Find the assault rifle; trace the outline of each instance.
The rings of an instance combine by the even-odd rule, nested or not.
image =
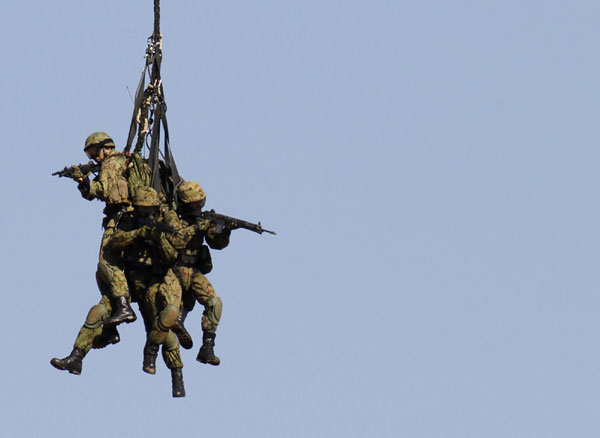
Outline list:
[[[150,228],[154,228],[162,232],[168,233],[174,235],[179,234],[174,228],[162,222],[158,221],[151,216],[146,217],[138,217],[137,219],[140,225],[149,227]]]
[[[87,164],[80,164],[67,167],[64,167],[64,169],[52,173],[52,176],[64,177],[73,178],[76,172],[76,169],[79,169],[82,174],[85,175],[91,172],[96,173],[100,171],[101,165],[90,160]]]
[[[199,219],[209,220],[211,223],[215,225],[215,231],[220,234],[225,228],[232,229],[242,228],[261,234],[265,232],[275,235],[277,233],[263,228],[260,222],[256,224],[217,213],[213,210],[208,211],[204,211],[193,214]]]

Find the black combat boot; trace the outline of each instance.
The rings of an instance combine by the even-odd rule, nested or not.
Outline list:
[[[220,364],[220,360],[214,353],[214,347],[215,343],[214,341],[216,334],[212,333],[204,332],[203,335],[203,344],[200,349],[196,360],[202,363],[209,364],[216,366]]]
[[[68,370],[72,374],[80,375],[82,370],[82,359],[85,357],[86,353],[82,350],[78,348],[74,348],[69,356],[62,359],[53,358],[50,362],[54,367],[60,370]]]
[[[156,359],[158,354],[159,346],[158,344],[152,343],[147,342],[144,348],[143,367],[143,371],[150,374],[156,374]]]
[[[112,313],[113,314],[102,323],[106,327],[116,326],[124,322],[126,323],[130,323],[136,320],[137,318],[126,297],[117,297],[114,301],[115,308]]]
[[[172,397],[185,397],[185,391],[183,379],[182,368],[171,368],[172,386]]]
[[[116,327],[103,327],[102,331],[100,335],[94,339],[93,343],[92,348],[96,349],[100,349],[105,347],[111,344],[115,344],[120,342],[120,337]]]
[[[180,345],[185,349],[191,349],[193,346],[193,340],[190,334],[184,326],[184,322],[188,312],[186,308],[183,307],[177,320],[175,324],[171,329],[177,335]]]

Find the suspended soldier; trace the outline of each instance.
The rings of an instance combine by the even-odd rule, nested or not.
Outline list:
[[[103,225],[104,231],[101,242],[98,267],[96,273],[96,280],[102,296],[100,302],[91,308],[77,337],[70,355],[62,359],[53,358],[50,363],[56,368],[80,375],[82,368],[82,360],[92,347],[100,347],[119,342],[119,335],[115,326],[123,322],[132,322],[136,320],[136,316],[129,304],[129,292],[126,278],[114,257],[105,257],[105,248],[112,235],[120,219],[127,210],[131,210],[131,202],[130,185],[127,180],[129,159],[125,154],[116,152],[114,142],[106,133],[96,132],[88,136],[84,145],[84,151],[88,157],[101,165],[98,176],[92,181],[75,166],[71,171],[69,176],[79,182],[78,188],[84,198],[89,200],[98,199],[105,202]],[[141,183],[137,180],[136,185]]]
[[[176,276],[171,268],[176,261],[178,253],[168,240],[167,235],[176,232],[161,221],[161,217],[159,197],[155,190],[149,187],[140,187],[134,197],[134,217],[137,222],[135,229],[128,231],[117,229],[106,248],[108,254],[118,254],[124,261],[125,272],[132,286],[132,292],[138,301],[147,333],[147,338],[144,350],[143,371],[155,375],[159,346],[162,345],[162,355],[166,365],[171,370],[173,397],[185,397],[182,370],[183,364],[181,360],[178,339],[171,329],[179,318],[182,291]]]
[[[128,180],[129,173],[128,171],[129,157],[123,153],[116,151],[114,141],[104,132],[95,132],[86,139],[84,150],[88,157],[101,164],[101,168],[97,178],[92,181],[87,176],[83,177],[78,187],[83,197],[89,200],[98,199],[107,203],[104,211],[105,217],[102,223],[104,231],[102,238],[96,275],[98,285],[103,295],[108,295],[115,308],[112,315],[102,322],[107,326],[115,326],[124,322],[129,323],[135,321],[136,317],[129,303],[129,295],[127,282],[123,273],[117,266],[116,261],[107,259],[104,255],[104,249],[118,224],[119,218],[131,205],[131,192]]]
[[[192,310],[197,300],[204,308],[202,319],[203,343],[197,356],[198,362],[214,365],[220,365],[220,360],[214,353],[215,338],[222,312],[222,302],[210,282],[205,276],[213,268],[209,250],[204,241],[213,249],[223,249],[228,245],[231,232],[227,227],[218,234],[212,225],[198,216],[206,202],[206,194],[197,182],[185,181],[179,185],[177,190],[180,208],[176,211],[168,211],[165,215],[165,222],[178,230],[179,234],[170,238],[180,253],[174,268],[175,273],[180,281],[183,291],[183,296],[181,316],[175,329],[184,348],[191,348],[191,339],[183,324],[188,312]]]

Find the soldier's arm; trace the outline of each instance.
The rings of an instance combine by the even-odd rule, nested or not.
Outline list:
[[[194,226],[187,226],[184,222],[180,220],[176,212],[170,209],[169,211],[165,212],[163,218],[165,223],[177,231],[177,234],[170,235],[166,236],[169,241],[176,249],[181,250],[185,248],[197,231]]]
[[[217,233],[215,227],[213,226],[207,230],[205,237],[206,242],[210,247],[210,248],[219,250],[223,249],[229,245],[231,230],[225,228],[221,233]]]
[[[170,234],[161,231],[157,229],[152,229],[148,237],[150,239],[155,243],[158,254],[162,262],[167,265],[172,266],[176,261],[178,256],[178,252],[176,248],[171,244],[170,239]]]
[[[97,181],[98,177],[91,181],[88,176],[79,181],[78,188],[83,198],[88,200],[99,199],[103,199],[103,189],[101,184]]]
[[[150,231],[149,227],[144,226],[135,230],[131,231],[116,230],[112,237],[107,245],[106,250],[110,252],[117,252],[132,244],[136,239],[141,238],[145,238],[149,235]]]

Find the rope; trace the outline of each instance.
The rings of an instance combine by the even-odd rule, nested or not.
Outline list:
[[[160,39],[160,0],[154,0],[154,35],[157,41]]]

